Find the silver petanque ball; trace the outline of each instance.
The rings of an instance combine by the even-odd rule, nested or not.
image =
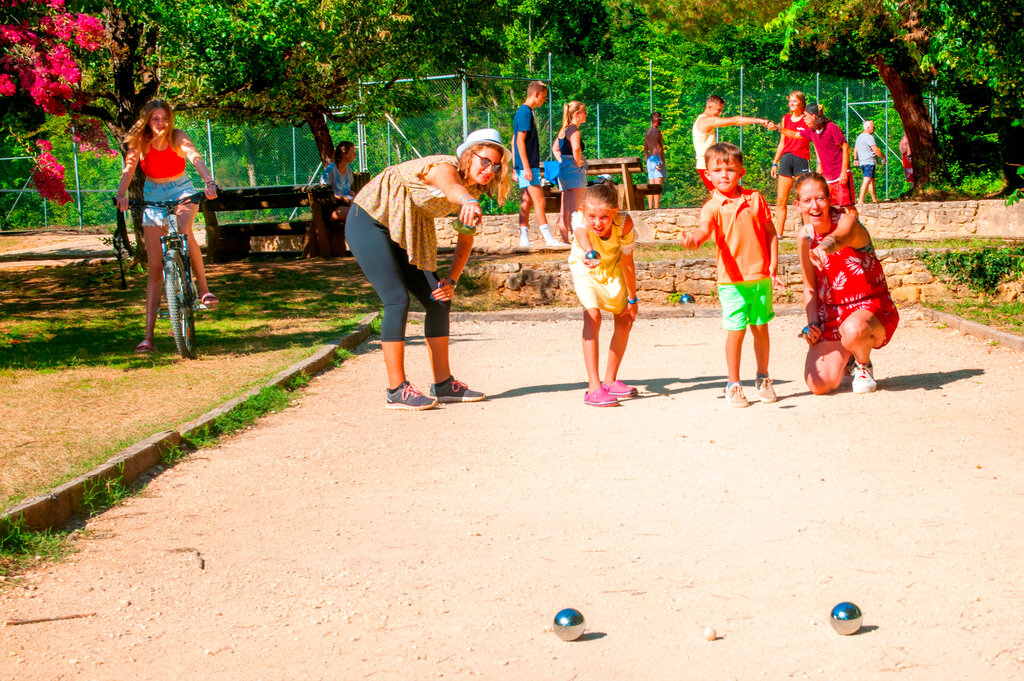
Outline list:
[[[572,608],[567,608],[558,612],[554,618],[553,629],[557,636],[564,641],[572,641],[576,640],[582,636],[585,630],[585,621],[583,615],[578,611]]]
[[[860,629],[862,620],[862,612],[858,606],[849,602],[841,602],[832,609],[830,620],[832,625],[836,632],[842,635],[850,635],[855,633]]]
[[[695,302],[693,296],[689,294],[685,293],[680,296],[679,301],[680,304],[692,304]]]

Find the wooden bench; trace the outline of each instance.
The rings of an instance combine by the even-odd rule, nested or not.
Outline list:
[[[202,201],[200,207],[207,227],[207,262],[223,262],[247,257],[251,253],[250,238],[262,236],[303,236],[303,256],[308,257],[336,257],[350,254],[346,248],[343,225],[329,220],[337,202],[329,185],[308,185],[280,186],[228,189],[220,190],[216,199]],[[249,222],[222,222],[217,214],[229,212],[310,207],[310,218],[302,220]],[[353,193],[362,188],[371,177],[366,173],[354,173]]]

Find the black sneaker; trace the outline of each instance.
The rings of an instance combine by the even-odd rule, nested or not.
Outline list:
[[[430,390],[430,394],[435,397],[439,402],[446,403],[471,402],[481,401],[485,399],[486,395],[480,392],[470,390],[467,385],[450,376],[448,379],[441,383],[432,384]]]
[[[404,381],[400,386],[393,390],[389,389],[386,392],[386,408],[389,409],[418,411],[430,409],[436,407],[438,404],[437,400],[424,395],[407,381]]]

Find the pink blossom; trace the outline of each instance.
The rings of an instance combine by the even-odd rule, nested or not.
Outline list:
[[[10,75],[5,73],[0,73],[0,96],[10,96],[14,94],[16,90],[16,85]]]
[[[59,205],[63,205],[72,199],[65,187],[64,180],[65,169],[52,154],[45,152],[36,157],[36,164],[31,173],[34,185],[41,196],[55,201]]]
[[[47,140],[36,140],[36,144],[42,151],[47,152],[53,152],[53,146],[51,142]]]
[[[76,43],[85,50],[92,51],[98,48],[104,36],[104,27],[97,17],[79,13],[76,21],[77,33],[75,39]]]

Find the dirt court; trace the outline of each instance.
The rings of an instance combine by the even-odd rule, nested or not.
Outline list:
[[[430,678],[543,679],[939,679],[1024,679],[1024,466],[1024,356],[923,322],[909,309],[892,343],[874,357],[880,392],[811,397],[800,378],[806,346],[795,337],[803,319],[791,315],[772,322],[774,375],[781,401],[737,410],[724,404],[724,333],[715,319],[638,320],[621,376],[642,388],[642,396],[613,409],[585,408],[579,322],[460,322],[454,326],[453,355],[458,377],[493,396],[487,401],[414,414],[383,410],[383,364],[376,342],[312,383],[295,406],[157,476],[141,495],[89,522],[76,554],[0,592],[0,618],[33,618],[94,613],[91,617],[0,628],[0,679],[426,679]],[[577,607],[588,619],[585,639],[567,644],[550,632],[553,615],[563,607]],[[828,622],[831,606],[848,599],[864,610],[862,632],[839,637]],[[413,338],[408,364],[412,380],[424,388],[428,375],[422,337]],[[704,641],[703,627],[715,627],[720,639]],[[754,378],[748,339],[745,378]]]

